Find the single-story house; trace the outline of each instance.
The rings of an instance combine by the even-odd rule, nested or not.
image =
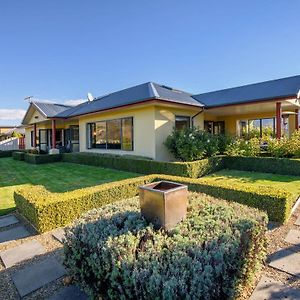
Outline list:
[[[299,128],[298,111],[300,104],[300,76],[295,76],[200,94],[193,94],[155,83],[149,82],[105,95],[75,106],[70,106],[59,104],[36,102],[31,102],[22,123],[26,128],[26,149],[37,147],[41,150],[48,151],[53,148],[63,147],[69,151],[92,152],[119,154],[128,154],[148,157],[158,160],[169,160],[171,157],[164,145],[167,136],[171,134],[174,127],[179,129],[188,126],[194,126],[215,134],[220,133],[239,136],[243,136],[253,131],[260,136],[266,130],[278,138],[291,135],[294,130]]]

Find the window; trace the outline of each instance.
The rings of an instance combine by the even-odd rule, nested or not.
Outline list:
[[[224,134],[225,132],[225,122],[223,121],[216,121],[218,122],[210,121],[204,121],[204,131],[205,131],[212,134]]]
[[[126,118],[110,120],[93,123],[89,123],[87,128],[88,136],[88,140],[87,142],[88,148],[111,149],[123,150],[128,151],[133,151],[133,119],[131,116],[130,118]]]
[[[175,126],[176,130],[182,130],[190,127],[190,117],[184,116],[175,116]]]
[[[256,137],[258,138],[264,136],[270,136],[274,137],[276,128],[275,125],[275,118],[263,118],[261,119],[254,119],[243,121],[239,121],[241,131],[240,132],[240,136],[246,137],[244,136],[246,136],[250,138]]]

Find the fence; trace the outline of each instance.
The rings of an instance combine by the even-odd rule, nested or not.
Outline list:
[[[0,151],[5,151],[14,150],[25,149],[25,138],[23,137],[19,138],[17,137],[13,137],[8,139],[7,139],[0,142]]]

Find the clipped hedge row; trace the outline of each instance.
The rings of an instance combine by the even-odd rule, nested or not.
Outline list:
[[[14,153],[13,151],[12,156],[14,160],[24,161],[25,159],[25,152],[17,151],[15,152]]]
[[[92,153],[86,153],[83,152],[79,153],[67,153],[63,154],[63,161],[67,162],[98,166],[144,174],[164,174],[194,178],[198,178],[222,169],[224,168],[223,157],[213,157],[192,162],[168,162],[156,161],[148,159],[142,159],[131,157]]]
[[[12,150],[2,151],[0,149],[0,158],[7,157],[11,157],[13,152],[16,150]]]
[[[37,164],[50,163],[57,162],[62,160],[62,155],[60,154],[36,154],[26,153],[24,159],[27,163],[33,164]]]
[[[212,197],[196,194],[189,194],[189,208],[186,219],[178,224],[172,231],[156,230],[140,215],[139,202],[137,198],[130,199],[89,211],[66,232],[66,238],[64,245],[65,258],[64,263],[73,279],[87,292],[91,299],[142,299],[146,300],[159,299],[167,300],[192,299],[236,299],[253,280],[255,273],[260,270],[261,264],[265,257],[266,238],[265,237],[267,218],[263,212],[235,203],[229,203]]]
[[[223,164],[225,168],[244,171],[250,171],[270,173],[276,174],[287,175],[291,175],[300,176],[300,159],[281,158],[267,157],[240,157],[234,156],[232,157],[228,156],[224,158]]]
[[[256,187],[252,185],[229,184],[225,181],[217,183],[207,178],[193,179],[180,177],[156,174],[147,176],[128,179],[120,181],[63,193],[51,193],[41,186],[24,187],[18,190],[14,193],[14,197],[17,209],[23,216],[27,218],[34,227],[40,232],[48,231],[58,227],[64,226],[76,219],[83,213],[93,208],[98,208],[105,204],[111,203],[121,199],[126,199],[134,196],[138,194],[138,187],[143,184],[159,180],[166,180],[178,182],[188,185],[190,191],[201,192],[216,197],[254,207],[267,212],[270,220],[283,223],[289,218],[295,200],[289,192],[265,186]]]
[[[94,208],[123,199],[127,199],[136,195],[139,186],[151,181],[152,177],[146,176],[123,180],[118,182],[108,183],[96,186],[85,188],[63,193],[52,193],[48,191],[42,186],[36,186],[24,187],[14,192],[14,195],[17,211],[22,215],[40,232],[45,232],[55,228],[65,226],[79,217],[82,213]]]

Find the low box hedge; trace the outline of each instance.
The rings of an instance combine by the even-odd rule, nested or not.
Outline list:
[[[12,156],[14,160],[24,161],[25,159],[25,152],[17,151],[16,151],[12,153]]]
[[[14,192],[14,197],[17,209],[39,232],[45,232],[58,227],[64,226],[76,219],[83,213],[93,208],[98,208],[105,204],[132,197],[138,194],[138,187],[143,184],[159,180],[167,180],[187,184],[190,191],[200,192],[230,201],[233,201],[263,210],[268,214],[270,220],[283,223],[289,218],[293,205],[296,201],[289,192],[265,186],[257,187],[245,184],[240,185],[229,184],[224,181],[217,183],[206,178],[194,179],[165,175],[157,174],[123,180],[118,182],[114,182],[63,193],[51,193],[41,186],[24,187]]]
[[[112,155],[80,152],[82,153],[67,153],[63,154],[63,161],[67,162],[91,165],[104,167],[144,174],[164,174],[194,178],[198,178],[222,169],[224,168],[223,160],[222,156],[210,158],[192,162],[168,162],[156,161],[148,159],[143,159],[132,157],[127,157]]]
[[[57,162],[62,160],[62,155],[60,154],[36,154],[26,153],[24,159],[27,163],[33,164],[37,164],[50,163]]]
[[[285,175],[291,175],[300,176],[300,159],[281,158],[267,157],[248,157],[228,156],[224,158],[223,164],[225,168],[244,171],[253,171],[257,172],[278,174]]]
[[[11,150],[3,151],[0,150],[0,158],[7,157],[11,157],[13,152],[15,152],[15,150]]]
[[[65,258],[64,263],[74,281],[87,292],[91,299],[169,299],[237,299],[253,280],[255,272],[259,271],[265,256],[267,216],[262,212],[236,203],[230,203],[199,194],[189,194],[189,208],[186,219],[178,224],[172,231],[156,230],[140,215],[139,202],[137,198],[130,199],[90,211],[66,231],[66,239],[64,243]]]

